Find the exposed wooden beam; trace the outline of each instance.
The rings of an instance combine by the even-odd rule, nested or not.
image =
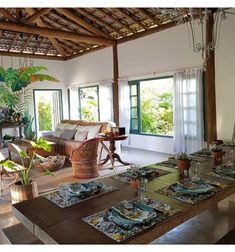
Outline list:
[[[0,8],[0,14],[1,14],[9,20],[13,22],[17,22],[17,19],[13,16],[9,13],[11,12],[9,12],[4,8]]]
[[[29,35],[26,41],[21,50],[22,53],[25,49],[26,49],[29,44],[30,40],[31,41],[33,37],[33,35]]]
[[[146,10],[142,8],[137,8],[135,9],[148,19],[151,20],[152,23],[155,24],[159,24],[160,22],[155,19],[157,18],[152,17],[150,13]]]
[[[76,41],[85,42],[94,44],[107,45],[113,45],[115,42],[109,39],[87,35],[80,35],[76,33],[72,32],[63,31],[59,30],[40,27],[34,27],[22,24],[11,23],[9,22],[2,22],[4,21],[0,22],[0,29],[2,29],[10,31],[27,33],[37,35],[45,36],[51,38],[58,38]]]
[[[114,9],[116,10],[122,15],[126,18],[127,18],[133,22],[134,23],[141,27],[141,28],[145,28],[145,26],[139,21],[135,19],[130,15],[125,12],[126,11],[120,8],[119,8]]]
[[[34,22],[39,18],[50,11],[52,9],[50,8],[43,8],[35,12],[33,13],[35,14],[33,14],[26,19],[25,24],[29,24]]]
[[[215,59],[214,50],[213,52],[211,49],[209,58],[207,59],[206,66],[206,103],[205,101],[206,109],[206,121],[207,139],[207,143],[209,144],[213,143],[213,141],[217,139],[217,135],[216,116],[216,102],[215,81]],[[206,34],[206,38],[207,44],[212,41],[213,33],[213,13],[209,13],[208,16]]]
[[[49,39],[52,44],[60,54],[64,57],[66,56],[66,52],[64,50],[56,40],[55,38],[49,38]],[[48,28],[46,24],[42,21],[40,17],[39,16],[36,20],[35,18],[35,21],[38,26]],[[32,16],[37,13],[34,9],[30,8],[26,10],[28,13],[29,14]]]
[[[94,34],[98,36],[105,37],[110,39],[110,36],[102,31],[96,28],[79,17],[71,11],[67,9],[62,8],[58,8],[55,10],[59,12],[68,18],[72,20],[79,25],[80,25],[90,31]]]
[[[3,35],[3,30],[0,30],[0,39]]]
[[[77,8],[78,12],[87,17],[101,26],[104,26],[105,28],[110,30],[113,31],[119,35],[117,36],[121,36],[121,33],[116,29],[115,28],[104,21],[100,19],[94,15],[90,13],[86,10],[82,8],[78,8],[78,10]]]
[[[12,40],[12,41],[8,48],[8,51],[11,50],[12,47],[18,38],[19,37],[19,33],[16,33],[13,39]]]
[[[0,55],[5,56],[19,57],[28,58],[37,58],[42,59],[55,60],[59,60],[63,61],[64,59],[63,57],[55,56],[47,56],[42,54],[41,56],[41,54],[25,53],[12,52],[0,51]]]
[[[135,31],[127,25],[121,22],[121,21],[114,17],[110,14],[99,8],[95,10],[98,11],[104,16],[108,18],[114,22],[120,25],[122,27],[120,28],[125,28],[128,32],[133,33],[135,33]]]
[[[142,32],[139,32],[127,37],[125,37],[121,39],[120,39],[116,42],[119,44],[133,40],[149,35],[155,33],[162,31],[169,28],[173,27],[177,25],[175,22],[169,22],[171,23],[163,24],[153,28],[149,28],[149,29]]]
[[[22,8],[16,8],[16,18],[17,22],[20,22],[22,17]]]
[[[116,42],[114,46],[113,44],[113,74],[114,84],[113,89],[114,111],[114,120],[117,126],[119,126],[119,91],[118,80],[119,76],[118,59],[118,55],[117,46]]]

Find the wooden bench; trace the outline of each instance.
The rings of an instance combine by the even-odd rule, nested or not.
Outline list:
[[[1,231],[1,235],[5,244],[43,244],[40,240],[29,231],[21,224],[17,224],[3,229]]]

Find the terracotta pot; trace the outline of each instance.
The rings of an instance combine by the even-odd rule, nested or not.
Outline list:
[[[190,168],[191,164],[190,165],[190,160],[177,160],[177,166],[179,170],[188,170]]]
[[[130,184],[131,188],[135,191],[136,194],[138,191],[138,189],[139,185],[138,180],[134,179],[132,179],[130,180]]]
[[[222,150],[220,151],[212,151],[212,153],[214,161],[215,164],[218,165],[222,164],[222,160],[223,154],[224,154]]]
[[[38,196],[38,193],[37,186],[36,182],[31,182],[30,184],[26,185],[22,185],[20,181],[18,181],[13,185],[11,186],[11,190],[12,204],[14,204],[22,201],[31,199]]]

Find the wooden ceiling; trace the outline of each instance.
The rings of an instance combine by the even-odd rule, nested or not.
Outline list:
[[[177,16],[173,16],[167,9],[155,8],[43,8],[39,9],[33,8],[0,8],[0,55],[37,58],[41,58],[59,60],[66,60],[100,49],[148,35],[177,25]],[[188,14],[188,8],[182,8],[178,10],[186,17]]]

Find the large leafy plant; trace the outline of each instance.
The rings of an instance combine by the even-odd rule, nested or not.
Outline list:
[[[51,145],[47,144],[49,143],[43,139],[37,139],[36,142],[31,141],[27,141],[34,147],[34,149],[32,157],[29,157],[28,154],[16,145],[12,143],[13,147],[15,148],[19,155],[21,160],[21,163],[22,167],[19,167],[19,164],[11,160],[6,160],[3,164],[2,162],[2,166],[10,169],[16,172],[20,170],[20,173],[19,178],[22,185],[29,185],[32,181],[32,180],[29,173],[33,166],[33,160],[37,157],[41,158],[42,157],[37,154],[37,149],[42,149],[48,152],[52,151],[51,150]],[[52,175],[47,169],[44,173],[44,175]],[[25,163],[29,163],[28,167]]]

